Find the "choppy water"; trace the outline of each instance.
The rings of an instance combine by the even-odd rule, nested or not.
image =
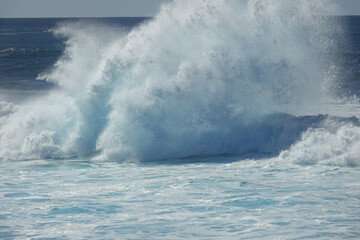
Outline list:
[[[210,163],[215,159],[201,159],[205,162],[186,164],[170,164],[140,165],[92,162],[81,160],[60,162],[56,161],[1,162],[1,225],[0,238],[39,239],[47,238],[66,239],[179,239],[187,238],[196,239],[302,239],[306,238],[321,239],[356,239],[360,237],[359,181],[359,168],[323,166],[298,166],[279,159],[244,160],[237,162],[227,162],[236,159],[216,158],[219,163]]]
[[[250,1],[176,1],[163,7],[159,14],[152,18],[62,19],[0,19],[0,203],[0,238],[9,239],[179,239],[183,238],[214,239],[264,238],[295,239],[311,238],[320,239],[360,238],[360,188],[358,178],[360,162],[359,66],[360,18],[355,16],[330,17],[333,7],[326,1],[299,1],[296,5],[290,0]]]

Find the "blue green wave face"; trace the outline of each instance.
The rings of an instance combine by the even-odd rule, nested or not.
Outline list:
[[[301,140],[304,132],[311,134],[312,128],[323,128],[327,131],[328,117],[317,114],[333,114],[332,110],[324,107],[339,100],[335,91],[337,78],[336,61],[326,57],[328,53],[335,53],[339,44],[337,36],[345,36],[340,24],[330,17],[333,6],[325,1],[252,0],[246,1],[200,1],[178,1],[165,5],[155,17],[130,30],[107,25],[78,21],[62,23],[53,29],[54,34],[67,38],[64,54],[50,70],[37,76],[57,86],[47,94],[17,106],[2,102],[0,124],[0,157],[12,159],[45,158],[60,158],[86,156],[120,161],[135,160],[143,161],[178,158],[191,156],[258,153],[278,154]],[[339,125],[332,132],[346,125],[358,132],[357,120],[351,120],[340,114],[340,118],[330,118]]]

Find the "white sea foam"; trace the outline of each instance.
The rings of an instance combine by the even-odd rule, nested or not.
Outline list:
[[[11,103],[3,102],[5,101],[0,101],[0,119],[9,115],[15,111],[16,111],[16,105]]]
[[[358,119],[356,119],[356,124],[352,123],[347,123],[330,120],[325,121],[323,127],[315,129],[314,128],[310,128],[302,135],[301,140],[295,143],[290,149],[285,151],[280,154],[280,158],[287,159],[299,164],[311,164],[320,163],[328,165],[349,166],[360,166],[360,129]]]
[[[319,134],[318,138],[336,138],[342,131],[332,133],[321,123],[327,118],[324,116],[300,117],[309,105],[321,106],[334,100],[331,89],[336,81],[336,74],[324,64],[323,53],[333,51],[337,44],[332,34],[341,34],[340,25],[331,23],[323,16],[330,13],[333,7],[326,1],[259,0],[227,1],[223,0],[209,1],[175,1],[164,6],[155,18],[128,32],[113,29],[105,26],[80,22],[60,24],[53,33],[68,37],[67,46],[63,56],[50,72],[44,73],[38,77],[56,83],[58,88],[46,96],[19,106],[18,110],[10,115],[0,125],[0,157],[14,159],[67,157],[72,156],[95,155],[99,158],[123,161],[131,159],[148,160],[179,158],[197,155],[264,153],[277,154],[294,144],[286,154],[292,157],[298,147],[306,142],[311,134]],[[341,129],[348,120],[339,118],[335,120]]]

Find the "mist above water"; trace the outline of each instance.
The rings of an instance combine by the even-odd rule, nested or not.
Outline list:
[[[0,157],[6,159],[60,158],[88,156],[119,161],[136,160],[142,161],[179,158],[203,155],[279,154],[301,139],[302,134],[310,128],[326,128],[326,116],[317,116],[320,112],[307,117],[301,117],[309,105],[322,106],[337,100],[331,89],[336,85],[337,75],[328,59],[324,59],[324,53],[334,51],[338,43],[333,37],[342,33],[341,26],[327,17],[335,7],[325,1],[254,0],[232,1],[219,0],[210,1],[175,1],[162,7],[160,12],[152,19],[129,31],[111,27],[103,24],[78,21],[63,23],[53,30],[54,34],[67,38],[65,52],[50,71],[40,74],[39,78],[54,83],[57,87],[46,95],[17,106],[1,104],[0,133]],[[356,129],[357,120],[336,119],[340,126],[350,124]]]

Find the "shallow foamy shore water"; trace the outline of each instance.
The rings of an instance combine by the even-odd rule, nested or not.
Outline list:
[[[319,165],[297,165],[280,158],[235,161],[235,158],[212,158],[210,159],[189,159],[188,163],[121,164],[113,162],[95,162],[83,160],[0,161],[1,191],[0,238],[5,239],[154,239],[181,239],[185,238],[198,239],[232,239],[269,238],[300,239],[305,238],[328,239],[360,238],[360,199],[359,168]]]

